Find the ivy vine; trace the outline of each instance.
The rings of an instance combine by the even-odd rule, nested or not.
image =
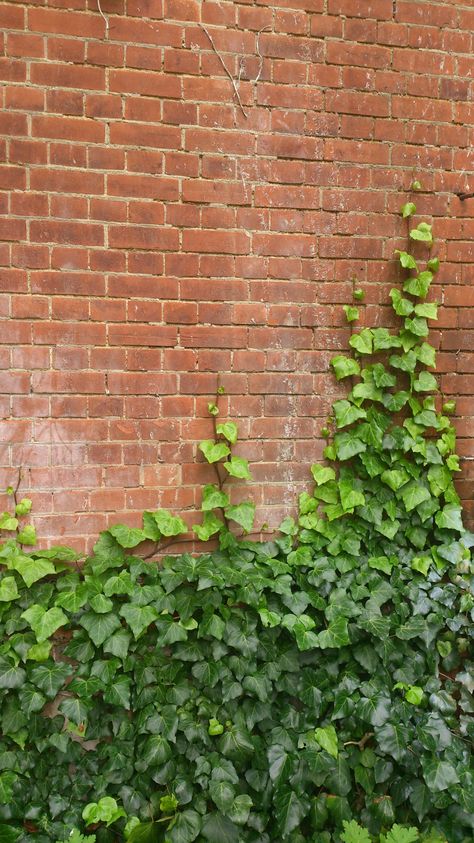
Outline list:
[[[391,290],[392,307],[401,320],[400,331],[366,327],[351,333],[349,354],[335,356],[331,363],[337,380],[352,378],[347,398],[336,401],[327,428],[326,465],[312,465],[314,489],[299,496],[299,518],[286,517],[272,541],[251,541],[255,510],[251,500],[231,505],[225,478],[249,478],[248,462],[232,453],[239,432],[233,420],[220,421],[218,401],[209,405],[215,437],[200,443],[201,454],[216,469],[216,483],[203,487],[200,523],[193,528],[198,539],[218,538],[219,550],[165,557],[161,566],[139,554],[144,541],[153,542],[153,554],[187,531],[183,520],[165,511],[145,512],[141,529],[118,525],[101,534],[90,557],[83,562],[68,548],[37,549],[34,529],[27,521],[32,503],[11,487],[12,511],[1,515],[0,578],[0,838],[3,843],[95,843],[108,843],[124,837],[131,843],[331,843],[411,843],[415,841],[472,842],[474,825],[472,621],[474,617],[472,535],[465,531],[453,477],[459,469],[450,401],[442,403],[434,373],[437,352],[428,341],[428,320],[437,318],[437,304],[425,300],[439,265],[430,224],[421,222],[409,230],[410,249],[396,253],[405,275],[402,289]],[[401,210],[410,224],[416,207],[409,201]],[[358,322],[358,306],[346,306],[349,322]],[[355,301],[361,306],[364,292],[355,289]],[[422,266],[417,250],[429,249]]]

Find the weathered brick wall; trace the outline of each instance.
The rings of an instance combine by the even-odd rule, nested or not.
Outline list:
[[[457,425],[464,462],[459,488],[467,500],[472,476],[472,396],[474,383],[473,268],[474,200],[459,201],[455,192],[474,189],[473,16],[472,0],[286,0],[251,2],[176,0],[101,0],[109,22],[108,37],[95,0],[32,0],[0,4],[2,101],[0,153],[1,317],[0,343],[1,485],[15,481],[17,465],[23,465],[22,490],[33,494],[39,535],[80,544],[113,519],[136,523],[143,507],[189,508],[199,501],[198,487],[209,475],[196,461],[196,442],[212,433],[206,410],[221,371],[230,416],[239,417],[244,454],[252,460],[260,519],[276,524],[308,477],[308,464],[322,455],[319,432],[337,389],[328,369],[329,358],[348,341],[340,305],[350,301],[353,277],[366,290],[365,322],[388,322],[387,295],[398,274],[392,255],[405,229],[396,213],[403,199],[400,191],[418,176],[426,191],[418,199],[419,211],[434,216],[443,266],[434,295],[444,302],[435,336],[444,392],[459,397]],[[243,110],[200,22],[205,25],[240,92]]]

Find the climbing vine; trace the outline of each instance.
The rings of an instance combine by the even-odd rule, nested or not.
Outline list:
[[[250,541],[255,511],[252,501],[231,505],[225,478],[249,478],[248,462],[232,453],[239,432],[233,420],[220,421],[218,401],[209,404],[215,435],[198,446],[205,459],[216,468],[216,482],[203,488],[200,521],[192,528],[199,540],[219,539],[219,550],[165,557],[160,566],[139,554],[144,541],[153,542],[153,554],[187,531],[184,522],[166,511],[144,512],[142,528],[115,525],[101,535],[85,564],[68,548],[35,549],[35,529],[27,523],[31,502],[9,489],[14,506],[0,518],[6,537],[0,548],[0,701],[0,833],[2,841],[106,843],[125,837],[132,843],[305,843],[411,843],[417,841],[469,843],[474,826],[472,621],[474,617],[471,552],[474,537],[465,530],[452,475],[459,470],[451,401],[441,403],[435,375],[436,351],[428,341],[428,320],[437,319],[437,304],[426,300],[438,266],[431,225],[423,221],[409,229],[410,249],[396,253],[406,280],[389,295],[401,323],[399,331],[365,327],[350,334],[350,353],[332,358],[336,379],[351,379],[347,398],[336,401],[326,429],[325,464],[311,466],[315,489],[299,496],[299,518],[286,517],[272,541]],[[356,324],[364,294],[355,290],[356,304],[345,306],[347,320]],[[411,201],[401,209],[409,223],[417,209]],[[429,250],[423,265],[416,251]]]

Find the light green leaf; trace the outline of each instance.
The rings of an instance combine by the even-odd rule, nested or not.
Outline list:
[[[223,466],[230,475],[240,479],[250,479],[251,475],[248,466],[248,462],[246,459],[236,456],[232,456],[231,458],[223,463]]]
[[[314,479],[317,486],[320,486],[329,482],[330,481],[335,479],[336,475],[334,469],[318,464],[313,464],[311,467],[311,473]]]
[[[2,578],[0,582],[0,602],[8,602],[16,599],[19,595],[17,584],[15,578],[10,576],[7,576]]]
[[[237,442],[238,436],[238,429],[236,424],[232,420],[227,422],[217,424],[216,429],[217,433],[225,438],[229,443],[234,444]]]
[[[179,517],[172,515],[169,511],[160,509],[150,513],[150,514],[154,520],[161,535],[166,537],[170,537],[186,533],[188,528],[184,521]]]
[[[60,608],[54,607],[46,611],[40,604],[34,604],[25,611],[21,615],[29,624],[35,633],[38,643],[44,642],[60,627],[65,625],[69,622],[67,617]]]
[[[341,840],[345,843],[371,843],[371,838],[368,832],[364,829],[354,820],[349,822],[344,819],[343,824],[344,831],[341,835]]]
[[[348,622],[346,618],[342,617],[339,617],[330,622],[328,628],[317,635],[320,648],[322,649],[333,648],[340,648],[350,643],[350,639],[348,633]]]
[[[408,316],[413,312],[414,308],[413,303],[409,300],[403,297],[401,293],[398,289],[395,288],[390,291],[390,296],[392,300],[392,305],[394,310],[396,314],[403,317]]]
[[[362,354],[371,354],[373,350],[373,335],[371,329],[363,328],[360,332],[352,335],[349,341],[350,346]]]
[[[340,400],[333,403],[333,410],[335,414],[337,426],[339,428],[345,427],[362,418],[366,418],[366,411],[354,405],[345,400]]]
[[[433,274],[430,271],[426,270],[419,273],[420,274],[406,280],[403,287],[404,291],[409,293],[414,296],[425,298],[429,289],[433,278]]]
[[[191,527],[200,541],[208,541],[210,537],[214,535],[224,528],[224,522],[220,519],[212,512],[205,512],[202,523],[201,525],[196,524]]]
[[[417,272],[418,268],[415,259],[411,255],[404,251],[396,250],[396,252],[399,256],[399,260],[401,265],[404,269],[415,269]]]
[[[360,367],[357,361],[352,358],[347,357],[343,355],[339,355],[331,359],[330,363],[334,370],[337,380],[340,380],[346,377],[360,374]]]
[[[18,554],[13,559],[9,566],[19,572],[28,588],[36,582],[44,577],[56,572],[54,564],[46,559]]]
[[[359,310],[356,306],[344,305],[343,308],[348,323],[355,321],[359,318]]]
[[[133,548],[145,540],[146,536],[142,529],[129,527],[126,525],[118,524],[109,528],[109,532],[116,540],[121,547],[128,548]]]
[[[432,230],[432,226],[425,222],[421,222],[416,228],[410,231],[410,238],[413,240],[428,243],[426,244],[431,245],[433,241]]]
[[[401,208],[400,213],[404,219],[410,217],[416,213],[416,205],[411,202],[406,202]]]
[[[8,512],[4,512],[0,514],[0,530],[4,530],[9,532],[17,529],[18,525],[18,520]]]
[[[328,725],[328,726],[315,729],[315,736],[316,740],[323,749],[329,753],[332,757],[337,758],[338,756],[338,740],[336,731],[333,725]]]
[[[241,504],[226,507],[225,512],[226,517],[240,524],[247,533],[252,530],[255,516],[255,503],[248,501],[240,503]]]
[[[216,508],[220,508],[229,505],[229,499],[227,495],[217,487],[213,485],[205,485],[203,489],[202,503],[201,506],[202,511],[209,511]]]
[[[418,482],[418,481],[414,480],[403,486],[400,495],[404,503],[407,512],[411,511],[421,503],[429,499],[431,495],[429,490]]]
[[[13,793],[13,786],[18,779],[17,773],[8,770],[0,773],[0,804],[4,805],[9,804],[12,799]]]
[[[435,517],[435,520],[438,527],[453,530],[460,532],[464,531],[462,520],[462,511],[460,507],[452,504],[447,504],[442,511],[438,512]]]
[[[221,442],[218,443],[213,440],[206,440],[199,443],[199,448],[203,454],[208,463],[214,463],[224,458],[230,454],[230,449],[225,443]]]

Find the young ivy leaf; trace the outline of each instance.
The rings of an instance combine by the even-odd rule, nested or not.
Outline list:
[[[234,521],[243,527],[244,531],[248,533],[252,530],[255,516],[255,503],[248,501],[246,501],[239,504],[226,507],[225,512],[226,517]]]
[[[201,525],[194,524],[192,528],[199,540],[203,541],[207,541],[214,535],[224,528],[224,524],[222,520],[217,517],[213,512],[208,511],[204,513],[203,521]]]
[[[228,473],[232,476],[241,479],[250,479],[251,477],[247,460],[243,458],[232,455],[231,459],[223,463],[223,466]]]
[[[406,202],[401,208],[401,214],[404,219],[410,217],[416,213],[416,206],[415,204],[411,202]]]
[[[413,257],[409,253],[400,250],[396,250],[396,254],[400,255],[399,256],[399,260],[401,265],[404,269],[413,269],[418,271],[417,263]]]
[[[347,357],[343,355],[338,355],[330,360],[330,363],[334,370],[337,380],[340,380],[346,377],[360,374],[360,367],[357,361],[352,358]]]
[[[421,222],[416,228],[410,231],[410,238],[416,241],[423,242],[429,245],[433,244],[432,226],[425,222]]]
[[[338,755],[338,740],[336,731],[333,725],[329,725],[325,727],[315,729],[315,738],[319,745],[334,758],[337,759]]]
[[[20,517],[26,515],[31,511],[32,505],[32,501],[28,498],[24,498],[16,505],[15,510],[16,515]]]
[[[343,308],[348,323],[355,321],[359,318],[359,311],[357,307],[348,305],[344,305]]]
[[[205,485],[203,489],[202,503],[201,506],[202,511],[208,511],[229,505],[229,499],[227,495],[216,486],[212,485]]]
[[[225,438],[229,443],[234,444],[237,442],[238,434],[238,429],[236,424],[231,421],[226,422],[217,424],[216,429],[217,433]]]
[[[204,440],[199,443],[199,448],[203,454],[208,463],[213,463],[217,462],[230,454],[230,448],[224,443],[220,442],[218,443],[213,440]]]

